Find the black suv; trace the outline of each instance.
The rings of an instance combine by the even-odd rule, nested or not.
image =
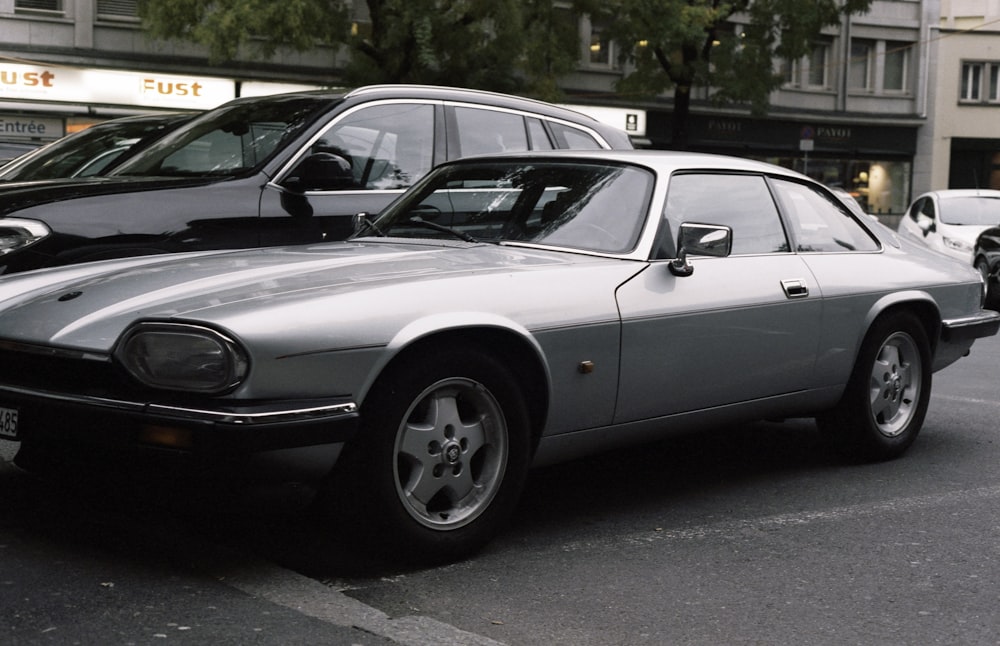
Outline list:
[[[0,187],[0,274],[93,260],[157,253],[283,245],[342,239],[352,232],[357,212],[377,213],[435,165],[446,160],[473,154],[523,150],[632,148],[626,133],[576,112],[541,102],[481,91],[421,86],[372,86],[349,91],[322,91],[237,99],[192,119],[103,177],[11,183]]]

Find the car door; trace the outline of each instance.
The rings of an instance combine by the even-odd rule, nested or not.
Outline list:
[[[678,277],[671,272],[667,262],[653,262],[647,270],[619,288],[617,296],[622,320],[621,382],[615,421],[621,423],[751,401],[809,389],[813,381],[822,311],[821,297],[809,268],[792,249],[766,180],[762,175],[696,172],[676,175],[670,179],[663,223],[672,239],[682,222],[723,225],[732,228],[733,250],[727,258],[692,258],[693,275]],[[663,250],[663,257],[673,257],[673,248]]]
[[[896,280],[906,280],[919,272],[919,266],[898,276],[900,263],[898,258],[886,258],[878,241],[841,203],[814,185],[775,177],[770,183],[789,228],[794,248],[808,267],[824,297],[823,325],[820,329],[819,345],[824,350],[817,356],[816,379],[817,387],[840,387],[846,382],[855,362],[857,347],[866,331],[874,303],[884,295],[884,287]]]

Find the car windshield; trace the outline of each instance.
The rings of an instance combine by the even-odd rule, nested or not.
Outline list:
[[[284,95],[228,104],[216,109],[188,123],[108,174],[133,176],[234,177],[256,170],[290,139],[294,137],[330,107],[331,99],[325,96]]]
[[[970,196],[966,197],[953,197],[941,201],[940,208],[940,218],[943,223],[954,225],[995,225],[1000,224],[1000,199],[996,198],[980,196]]]
[[[137,119],[105,122],[67,136],[44,147],[32,152],[0,169],[0,180],[5,181],[39,180],[98,175],[172,130],[178,125],[189,119],[190,115],[173,114]]]
[[[431,175],[414,191],[390,208],[359,234],[414,238],[459,239],[469,241],[530,243],[609,253],[623,253],[634,249],[646,216],[654,180],[650,171],[633,166],[605,162],[520,160],[467,163],[444,167]]]

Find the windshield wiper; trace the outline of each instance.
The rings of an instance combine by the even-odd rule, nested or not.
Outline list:
[[[414,216],[408,219],[408,223],[446,233],[458,238],[464,241],[472,243],[481,242],[465,232],[455,229],[430,221],[425,220],[419,216]]]
[[[386,237],[386,233],[381,230],[370,218],[367,213],[359,213],[356,217],[357,224],[360,225],[359,229],[355,235],[360,235],[361,231],[360,228],[369,229],[375,233],[378,237]]]

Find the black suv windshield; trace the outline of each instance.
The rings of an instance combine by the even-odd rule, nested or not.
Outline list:
[[[330,96],[285,95],[228,104],[209,112],[184,126],[113,171],[110,175],[146,176],[221,177],[242,175],[258,168],[330,107]]]

